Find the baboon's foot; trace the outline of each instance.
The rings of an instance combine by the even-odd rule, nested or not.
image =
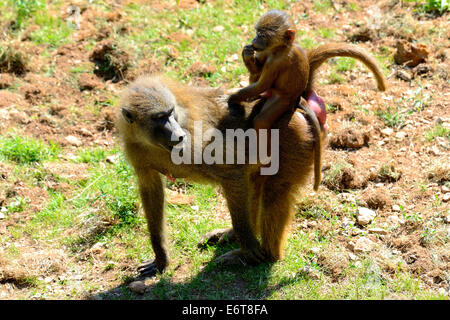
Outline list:
[[[236,249],[238,250],[233,250],[224,254],[220,256],[214,260],[218,264],[227,266],[234,265],[256,265],[265,261],[266,261],[266,257],[260,250],[250,251],[244,253],[241,249]]]
[[[165,266],[158,266],[156,260],[153,261],[149,260],[144,262],[138,266],[137,270],[140,274],[141,277],[152,277],[156,275],[158,273],[163,273],[167,266],[167,264],[163,265]]]
[[[202,237],[198,243],[198,247],[203,248],[204,248],[208,245],[212,245],[216,244],[221,245],[232,242],[234,242],[237,240],[233,229],[232,228],[228,228],[226,229],[217,229],[210,232],[209,232],[203,236]]]

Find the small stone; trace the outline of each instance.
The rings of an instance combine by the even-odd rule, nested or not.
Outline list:
[[[357,256],[351,252],[349,252],[349,259],[353,261],[357,260]]]
[[[143,294],[145,291],[147,287],[143,281],[133,281],[135,282],[131,282],[128,286],[131,291],[138,294]]]
[[[342,202],[355,203],[356,201],[355,195],[351,193],[344,192],[337,195],[337,196],[340,202]]]
[[[248,86],[249,82],[245,80],[243,80],[239,82],[239,84],[241,87],[245,87]]]
[[[100,81],[95,75],[86,73],[82,73],[79,77],[78,81],[79,87],[81,91],[88,90],[92,90],[98,88],[102,85]]]
[[[301,270],[301,273],[307,276],[312,279],[320,279],[320,275],[317,270],[314,269],[308,266],[304,266]]]
[[[413,79],[412,78],[411,75],[407,72],[403,70],[398,70],[395,74],[396,77],[404,81],[409,82]]]
[[[392,215],[388,217],[386,221],[390,226],[396,226],[404,223],[404,220],[400,218],[396,215]]]
[[[0,219],[4,219],[5,217],[4,213],[2,212],[0,212]]]
[[[89,130],[85,128],[82,128],[78,130],[80,134],[82,134],[84,136],[88,137],[92,137],[93,135]]]
[[[381,228],[371,228],[367,230],[370,232],[368,233],[373,233],[381,235],[386,235],[387,233],[387,231]]]
[[[111,155],[107,157],[106,158],[106,162],[113,164],[117,161],[118,157],[118,155]]]
[[[382,130],[381,129],[381,133],[388,136],[392,135],[394,131],[392,128],[386,128]]]
[[[373,248],[374,243],[369,239],[366,237],[360,237],[356,242],[353,249],[355,253],[367,252],[371,251]]]
[[[361,225],[366,225],[372,222],[373,219],[375,218],[376,214],[374,211],[364,207],[358,207],[357,222]]]
[[[199,211],[199,206],[195,205],[193,206],[190,207],[190,208],[195,211]]]
[[[239,59],[239,55],[235,53],[235,54],[232,55],[226,59],[226,62],[231,62],[238,61]]]
[[[450,193],[446,193],[446,195],[445,193],[442,199],[443,202],[448,202],[450,199]]]
[[[450,215],[448,216],[447,216],[443,219],[444,223],[450,224]]]
[[[433,145],[429,151],[432,155],[439,156],[441,153],[438,148],[438,147],[434,145],[434,147]]]
[[[441,189],[443,193],[449,193],[450,192],[450,188],[445,185],[443,185]]]
[[[223,32],[225,28],[224,26],[220,25],[216,26],[211,30],[214,32]]]
[[[392,206],[392,211],[396,212],[400,212],[401,211],[401,207],[399,205],[395,204]]]
[[[46,277],[44,280],[45,283],[49,283],[53,281],[53,278],[51,277]]]
[[[68,143],[74,146],[77,146],[78,147],[82,145],[81,139],[80,141],[77,137],[70,135],[68,136],[66,136],[65,139]]]
[[[439,290],[438,290],[441,295],[448,295],[448,291],[444,288],[439,288]]]
[[[315,221],[309,221],[308,220],[307,225],[309,228],[313,228],[317,227],[317,222]]]
[[[395,136],[397,139],[403,140],[407,135],[405,132],[401,131],[400,131],[396,133]]]

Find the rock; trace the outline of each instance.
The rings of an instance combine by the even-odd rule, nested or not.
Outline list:
[[[445,217],[443,221],[444,221],[444,223],[450,224],[450,215],[449,215]]]
[[[113,164],[116,162],[117,162],[117,161],[119,157],[116,153],[115,155],[111,155],[106,157],[106,162]]]
[[[320,275],[317,270],[314,269],[308,266],[304,266],[301,270],[300,273],[307,276],[308,277],[312,279],[316,279],[316,280],[320,279]]]
[[[395,136],[397,139],[402,140],[407,136],[407,133],[403,132],[404,131],[400,131],[396,133]]]
[[[428,77],[433,75],[434,71],[435,71],[433,67],[427,64],[422,64],[420,65],[419,65],[413,69],[413,72],[415,76]]]
[[[388,136],[392,135],[394,131],[393,130],[392,128],[386,128],[382,130],[381,131],[381,132],[383,135]]]
[[[398,78],[404,81],[409,82],[412,80],[412,76],[407,72],[403,70],[397,70],[395,73],[396,78]]]
[[[0,219],[4,219],[5,217],[4,213],[2,212],[0,212]]]
[[[224,31],[225,27],[221,25],[217,25],[219,26],[215,26],[212,30],[214,32],[218,32],[220,33]]]
[[[143,281],[134,281],[129,284],[128,287],[132,292],[139,294],[143,294],[145,291],[147,287]]]
[[[399,40],[396,45],[397,52],[394,55],[394,59],[397,64],[404,64],[409,67],[414,67],[421,63],[425,62],[430,54],[430,50],[426,45],[422,44],[412,44],[404,40]]]
[[[401,211],[401,207],[399,205],[395,204],[392,206],[392,211],[396,212],[400,212]]]
[[[84,136],[88,137],[92,137],[93,135],[89,130],[83,127],[84,128],[80,128],[78,131],[78,133],[79,133]]]
[[[66,136],[65,139],[70,145],[76,146],[78,147],[82,145],[81,139],[80,141],[77,137],[70,135],[68,136]]]
[[[342,202],[355,203],[356,201],[355,195],[351,193],[343,192],[338,194],[337,197],[341,203]]]
[[[336,132],[334,135],[330,136],[329,141],[330,146],[334,148],[339,148],[359,149],[368,144],[370,137],[367,133],[351,127],[347,127]]]
[[[354,245],[353,249],[355,253],[367,252],[371,251],[373,248],[374,244],[371,240],[366,237],[362,237],[358,239]]]
[[[14,81],[14,77],[11,75],[7,73],[0,73],[0,89],[5,89],[11,87]]]
[[[387,222],[389,226],[397,226],[404,223],[404,220],[400,218],[396,215],[392,215],[388,217],[386,221]]]
[[[439,149],[435,144],[434,146],[433,146],[429,149],[429,153],[435,156],[439,156],[441,153]]]
[[[386,235],[387,233],[387,231],[381,228],[371,228],[367,230],[370,232],[368,233],[373,233],[381,235]]]
[[[357,220],[358,224],[363,225],[361,226],[371,223],[374,218],[375,218],[376,214],[375,212],[367,208],[363,207],[358,207]]]
[[[442,199],[443,202],[448,202],[450,199],[450,193],[446,193],[446,195],[445,193]]]
[[[82,73],[79,77],[78,81],[79,87],[81,91],[86,90],[92,90],[97,88],[101,86],[101,83],[94,74]]]
[[[225,61],[227,62],[231,62],[238,61],[239,59],[239,55],[235,53],[234,54],[227,58],[226,59]]]

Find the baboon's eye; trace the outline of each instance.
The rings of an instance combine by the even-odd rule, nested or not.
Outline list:
[[[129,123],[133,123],[135,120],[135,118],[133,114],[126,108],[122,108],[122,114],[127,122]]]
[[[157,114],[152,115],[152,119],[158,121],[162,121],[167,120],[169,116],[173,114],[174,109],[173,108],[168,111],[156,113]]]

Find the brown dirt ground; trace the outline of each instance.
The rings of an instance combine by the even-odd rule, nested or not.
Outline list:
[[[316,89],[326,102],[336,107],[337,111],[328,114],[330,144],[324,155],[324,175],[331,164],[344,160],[351,165],[341,176],[340,189],[352,188],[355,199],[377,212],[377,226],[384,226],[389,232],[385,235],[369,235],[370,239],[377,245],[394,250],[406,263],[406,268],[419,276],[429,288],[448,288],[450,281],[450,255],[447,242],[426,242],[423,235],[425,226],[430,222],[437,231],[447,237],[448,229],[449,203],[444,203],[437,209],[432,206],[436,195],[441,202],[445,193],[444,183],[449,182],[449,140],[444,138],[429,142],[424,141],[424,133],[438,123],[450,129],[450,87],[449,83],[450,57],[448,52],[450,29],[447,39],[431,39],[426,45],[431,52],[421,71],[393,63],[387,92],[381,94],[376,91],[373,79],[368,73],[356,70],[349,72],[344,82],[339,84],[322,84]],[[83,27],[74,36],[74,42],[59,48],[52,58],[54,74],[49,76],[44,73],[45,62],[40,55],[43,50],[27,40],[26,33],[17,49],[34,61],[26,73],[18,75],[7,70],[0,74],[0,134],[6,134],[11,128],[46,141],[54,141],[62,146],[67,158],[78,148],[65,139],[70,135],[79,139],[83,146],[108,146],[114,143],[114,128],[112,124],[112,107],[104,103],[110,95],[114,95],[139,73],[161,71],[161,64],[150,57],[113,81],[103,79],[92,74],[82,74],[75,85],[69,76],[73,65],[90,65],[103,50],[113,50],[108,45],[108,29],[96,33],[92,19],[99,13],[86,7],[83,13]],[[368,41],[358,43],[370,52],[376,52],[383,46],[394,55],[397,40],[413,41],[414,35],[404,33],[396,25],[406,13],[413,17],[419,32],[425,32],[431,28],[444,28],[449,16],[421,20],[410,13],[412,8],[406,4],[403,8],[387,0],[378,5],[382,13],[390,12],[390,23],[368,31],[364,23],[359,27],[347,24],[349,20],[368,21],[370,16],[367,10],[377,1],[358,2],[363,9],[350,18],[348,12],[333,15],[333,27],[337,32],[335,41],[346,41],[350,38]],[[21,249],[20,260],[5,261],[1,252],[4,248],[0,244],[0,299],[20,296],[19,291],[26,286],[23,279],[30,275],[41,275],[45,281],[67,279],[82,272],[67,268],[72,259],[65,252],[37,244],[29,239],[21,239],[14,244]],[[409,82],[395,76],[395,70],[401,70],[422,83],[429,96],[425,108],[408,116],[404,128],[394,128],[391,134],[385,132],[386,126],[382,120],[353,107],[361,105],[368,110],[386,109],[386,105],[402,97],[413,99],[406,102],[410,107],[414,102],[413,93],[418,87],[415,82]],[[12,169],[9,165],[0,163],[0,205],[5,207],[15,194],[29,199],[30,205],[25,212],[18,213],[8,222],[0,221],[0,232],[9,232],[11,226],[29,218],[44,205],[48,196],[44,188],[26,187],[20,180],[8,181]],[[302,22],[301,29],[329,28],[328,16],[312,11],[312,1],[302,1],[294,4],[290,14],[308,12],[310,19]],[[348,262],[347,256],[337,256],[330,251],[318,255],[318,261],[336,281]],[[86,172],[85,167],[67,162],[60,165],[46,168],[47,172],[82,179]],[[349,253],[359,235],[357,230],[346,230],[339,238],[335,248],[342,247]],[[107,272],[91,270],[89,278],[107,288],[117,281]],[[394,160],[394,169],[402,173],[397,180],[382,179],[379,174],[381,166]],[[354,201],[349,192],[340,197],[322,185],[320,192],[343,203]],[[316,230],[323,234],[333,231],[327,225],[311,223],[307,218],[305,228],[309,232]],[[102,41],[94,54],[85,50],[87,39],[93,35]],[[216,70],[199,64],[187,71],[196,77]],[[329,203],[324,203],[313,196],[309,205],[317,205],[331,212],[337,210]],[[85,254],[102,260],[102,248],[91,248]],[[108,13],[111,23],[121,23],[124,18],[119,12]],[[44,183],[52,189],[66,189],[68,185],[62,185],[50,179]],[[163,10],[177,10],[177,6],[161,1],[154,1]],[[195,8],[199,1],[181,1],[181,9]],[[393,272],[397,266],[384,259],[383,271]],[[421,221],[408,220],[404,217],[422,211]],[[72,107],[72,106],[100,105],[97,111]],[[404,216],[393,210],[393,204],[404,206]],[[185,37],[175,32],[169,37],[177,42]],[[119,64],[126,64],[126,53],[120,53]],[[123,269],[131,268],[134,263],[124,259]],[[382,249],[372,251],[375,258],[384,254]],[[345,6],[346,1],[334,1],[334,6]],[[328,68],[323,68],[320,78],[325,78]],[[353,233],[353,238],[347,237],[346,231]],[[61,292],[61,298],[69,294]]]

